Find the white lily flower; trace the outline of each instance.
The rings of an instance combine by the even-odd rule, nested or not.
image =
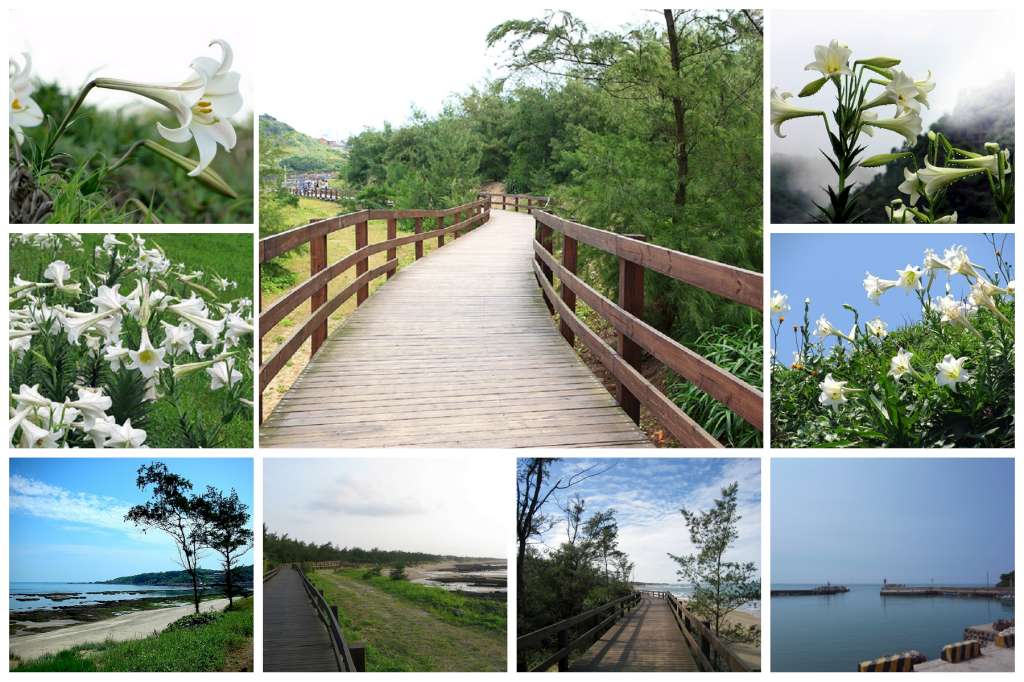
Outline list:
[[[838,381],[833,378],[830,372],[819,385],[820,390],[822,391],[819,397],[819,401],[822,405],[836,409],[840,406],[848,402],[848,395],[854,390],[846,388],[847,381]]]
[[[921,268],[909,264],[902,270],[897,270],[899,286],[909,292],[913,290],[922,288],[921,277]]]
[[[781,315],[788,311],[792,308],[788,303],[788,296],[779,292],[778,290],[775,290],[770,300],[770,310],[772,314]]]
[[[836,40],[832,40],[828,46],[817,45],[814,49],[815,60],[805,66],[805,70],[815,70],[827,77],[836,77],[842,75],[853,75],[849,65],[849,60],[853,52],[846,45],[842,45]]]
[[[959,245],[955,245],[950,248],[945,250],[943,260],[947,263],[949,271],[953,274],[959,274],[969,278],[975,278],[979,276],[973,264],[969,259],[966,247]]]
[[[937,256],[931,248],[925,250],[923,263],[924,269],[929,275],[941,269],[948,270],[949,266],[947,262]]]
[[[946,296],[933,300],[932,304],[940,313],[941,321],[946,323],[955,324],[973,329],[970,323],[969,317],[975,313],[977,309],[976,305],[969,301],[960,301],[947,294]]]
[[[823,111],[807,109],[790,104],[787,100],[792,97],[792,93],[786,92],[779,94],[776,87],[771,90],[771,123],[774,129],[775,134],[781,138],[785,137],[781,131],[781,124],[788,120],[802,117],[819,116],[824,116]]]
[[[68,310],[62,313],[60,317],[61,324],[64,328],[70,344],[77,344],[81,335],[102,321],[115,315],[119,311],[113,310],[108,310],[104,312],[92,313],[81,313],[76,311]]]
[[[177,313],[181,319],[185,320],[201,331],[211,341],[217,341],[224,329],[225,323],[224,319],[217,320],[183,311]]]
[[[918,177],[924,184],[925,193],[930,197],[946,187],[957,181],[976,174],[985,172],[984,168],[951,168],[935,166],[925,159],[925,168],[918,171]]]
[[[999,294],[1007,293],[1005,289],[996,286],[988,282],[979,276],[972,286],[969,296],[969,301],[978,308],[984,307],[990,311],[1005,323],[1009,324],[1009,321],[998,308],[995,301],[994,296]]]
[[[23,357],[25,352],[31,347],[32,335],[37,332],[29,332],[17,337],[13,336],[9,336],[9,352],[19,358]]]
[[[863,284],[869,300],[877,305],[881,295],[890,289],[900,285],[899,281],[881,279],[867,271]]]
[[[913,353],[906,351],[901,347],[898,351],[897,355],[890,359],[890,369],[888,374],[897,380],[901,379],[904,375],[913,373],[913,368],[911,362]]]
[[[932,78],[932,74],[929,69],[928,75],[923,79],[915,81],[914,84],[918,91],[916,98],[918,102],[929,108],[928,95],[935,89],[936,85]]]
[[[19,410],[28,407],[50,409],[54,402],[42,395],[39,391],[39,384],[32,386],[22,384],[18,393],[11,395],[12,399],[17,406]]]
[[[114,448],[135,448],[142,447],[146,440],[147,436],[146,431],[132,427],[130,419],[127,419],[123,425],[117,425],[116,422],[108,423],[104,426],[107,434],[107,439],[103,447]]]
[[[888,328],[886,323],[879,318],[876,318],[866,323],[866,327],[869,335],[879,338],[885,338],[888,334]]]
[[[120,284],[116,284],[112,287],[102,285],[97,288],[96,295],[89,300],[100,312],[113,311],[120,311],[127,299],[119,293]]]
[[[196,354],[200,357],[206,357],[207,353],[217,344],[214,342],[208,343],[204,343],[200,341],[196,341],[194,345],[195,345]]]
[[[1009,158],[1009,149],[1003,149],[998,154],[992,154],[967,158],[950,159],[949,163],[968,168],[980,168],[994,176],[998,177],[1000,160],[998,155],[1002,155],[1003,169],[1003,174],[1006,175],[1012,173],[1012,167]]]
[[[198,316],[208,316],[208,309],[204,300],[198,297],[193,293],[189,299],[181,299],[176,303],[167,305],[167,310],[176,314],[186,313]]]
[[[891,102],[897,106],[897,113],[909,111],[920,112],[921,102],[917,99],[920,93],[914,80],[903,71],[893,71],[893,77],[885,87],[885,94]]]
[[[225,386],[229,388],[242,379],[242,374],[233,368],[233,360],[229,358],[223,361],[217,362],[211,367],[205,370],[211,379],[211,390],[217,390]]]
[[[105,348],[104,356],[104,360],[110,364],[112,370],[116,372],[122,367],[122,364],[127,364],[130,357],[130,351],[122,346],[118,343],[109,345]]]
[[[56,448],[59,447],[59,441],[63,435],[63,429],[55,432],[37,425],[28,419],[24,419],[20,424],[21,432],[20,446],[23,448],[44,449]]]
[[[1015,280],[1010,280],[1007,284],[1005,288],[1007,293],[1011,296],[1015,296]]]
[[[239,90],[239,74],[231,70],[233,54],[229,44],[223,40],[214,40],[210,45],[218,45],[222,51],[222,57],[220,61],[205,57],[199,57],[192,64],[192,68],[202,75],[204,84],[202,95],[191,107],[187,115],[176,109],[180,126],[174,130],[157,123],[158,131],[162,137],[172,142],[185,143],[191,139],[195,140],[199,154],[199,165],[188,174],[197,177],[215,158],[218,143],[228,152],[236,145],[236,134],[229,118],[241,110],[243,102]]]
[[[907,145],[911,146],[916,142],[917,136],[922,132],[922,122],[919,114],[913,110],[901,113],[892,119],[879,119],[865,122],[864,125],[880,128],[892,131],[904,136]]]
[[[957,389],[957,384],[965,382],[970,378],[970,374],[964,368],[967,357],[955,358],[951,354],[946,354],[941,362],[935,364],[937,372],[935,378],[936,382],[941,386],[949,386],[955,393]]]
[[[113,251],[116,247],[125,245],[124,243],[117,239],[116,235],[112,234],[108,234],[104,236],[102,244],[103,249],[109,252]]]
[[[916,222],[914,214],[898,200],[895,200],[896,206],[889,205],[885,207],[885,211],[890,223],[897,224],[912,224]]]
[[[194,328],[186,322],[181,323],[178,327],[161,320],[161,324],[164,328],[165,336],[162,346],[166,352],[173,356],[183,352],[188,352],[194,337]]]
[[[112,399],[108,396],[103,395],[102,389],[84,387],[78,389],[78,400],[74,401],[65,400],[65,406],[78,410],[83,418],[83,426],[85,431],[90,431],[96,420],[106,417],[106,411],[112,407]]]
[[[149,338],[147,329],[143,328],[139,351],[129,351],[130,362],[126,365],[128,369],[137,369],[145,378],[149,379],[159,370],[169,366],[163,359],[166,351],[162,349],[157,349],[152,346]]]
[[[225,338],[229,346],[235,346],[242,337],[250,335],[254,332],[254,327],[238,314],[233,313],[229,313],[225,318],[226,333]]]
[[[45,279],[52,281],[59,288],[63,288],[67,279],[70,277],[71,270],[67,263],[62,260],[57,260],[50,263],[46,268],[43,275]]]
[[[924,189],[923,183],[919,179],[917,172],[912,172],[908,169],[904,167],[903,172],[904,176],[904,180],[897,188],[899,192],[909,195],[909,203],[912,207],[916,205]]]
[[[934,220],[932,224],[954,224],[958,223],[958,214],[955,210],[953,213],[949,215],[943,216]]]
[[[823,339],[829,336],[835,336],[838,338],[844,339],[852,343],[856,328],[852,329],[850,334],[844,334],[832,325],[823,314],[822,314],[816,322],[816,328],[814,334]]]
[[[44,121],[44,115],[38,104],[31,96],[34,90],[31,80],[31,73],[32,63],[30,54],[26,52],[22,54],[26,60],[23,67],[13,60],[9,60],[9,128],[14,131],[16,142],[20,147],[24,140],[23,128],[39,126]]]

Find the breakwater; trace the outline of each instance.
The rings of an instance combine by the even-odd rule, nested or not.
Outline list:
[[[782,596],[807,596],[834,595],[849,592],[849,588],[841,585],[826,585],[810,588],[784,589],[771,589],[771,597]]]

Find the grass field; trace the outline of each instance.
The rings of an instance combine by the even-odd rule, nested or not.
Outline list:
[[[222,295],[223,301],[244,297],[251,298],[253,290],[253,237],[245,234],[208,233],[204,234],[173,234],[145,235],[148,246],[159,245],[172,261],[185,263],[192,268],[202,270],[237,282],[238,287]],[[199,373],[183,379],[181,395],[178,405],[188,411],[203,415],[220,414],[219,403],[223,396],[209,390],[209,381],[205,374]],[[151,447],[179,447],[177,416],[172,405],[164,403],[156,406],[147,423],[147,444]],[[41,252],[38,248],[20,243],[11,243],[9,275],[19,274],[39,282],[42,278],[42,271],[50,261],[53,254]],[[222,447],[244,448],[253,446],[252,420],[243,418],[237,418],[224,426],[221,433],[225,440]],[[91,254],[94,247],[102,242],[103,234],[81,234],[84,253]],[[122,294],[132,288],[122,286]]]
[[[363,569],[343,569],[336,571],[317,571],[310,577],[313,583],[323,589],[329,603],[338,605],[340,623],[347,641],[366,641],[367,671],[506,671],[506,602],[461,596],[438,588],[380,577],[363,579]]]
[[[188,629],[166,630],[156,635],[142,639],[122,642],[85,645],[42,657],[21,665],[12,660],[12,670],[19,672],[215,672],[236,667],[231,665],[250,648],[253,635],[253,598],[237,600],[234,607],[226,611],[214,622]]]
[[[264,394],[264,413],[269,415],[310,359],[310,344],[308,339],[270,384]],[[304,225],[311,220],[331,217],[340,213],[340,205],[330,202],[301,198],[298,206],[285,209],[282,229]],[[309,316],[309,304],[304,304],[295,309],[264,337],[262,349],[262,362],[270,357]],[[275,262],[292,273],[296,284],[310,277],[310,259],[308,249],[295,249]],[[328,264],[333,263],[355,250],[355,234],[353,228],[345,228],[328,236]],[[282,286],[278,282],[263,282],[262,287],[262,310],[286,293],[293,284]],[[329,317],[328,332],[333,332],[356,308],[354,296]],[[328,287],[328,301],[355,279],[356,275],[354,267],[333,280]],[[369,243],[386,241],[386,221],[372,221],[369,225]],[[415,245],[407,245],[398,249],[399,268],[405,267],[414,261]],[[372,255],[368,260],[371,269],[386,262],[386,252]],[[425,256],[436,248],[436,239],[423,241]],[[371,293],[387,280],[383,276],[370,284]],[[399,224],[398,236],[413,233]],[[424,231],[434,228],[432,221],[425,221]]]

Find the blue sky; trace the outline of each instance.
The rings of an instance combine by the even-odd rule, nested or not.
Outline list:
[[[332,543],[338,546],[401,550],[471,557],[506,558],[507,540],[513,533],[513,509],[508,494],[515,478],[511,461],[501,457],[445,458],[423,457],[413,458],[377,457],[369,458],[264,458],[263,466],[264,521],[271,531],[309,542]]]
[[[788,458],[771,461],[771,583],[879,583],[883,580],[910,583],[983,583],[987,571],[993,579],[1014,568],[1014,469],[1013,459],[890,459],[822,459]]]
[[[34,459],[12,458],[10,462],[10,575],[12,581],[95,581],[144,572],[177,570],[175,544],[161,532],[153,531],[144,534],[122,519],[130,506],[147,501],[149,496],[135,487],[137,467],[155,460],[130,458]],[[243,503],[252,510],[253,488],[253,468],[251,458],[168,458],[155,458],[167,464],[171,471],[188,478],[197,493],[212,485],[226,492],[234,487]],[[217,555],[208,551],[201,565],[210,569],[218,566]],[[242,559],[242,564],[253,563],[251,550]]]
[[[589,513],[615,508],[618,521],[620,549],[628,554],[635,565],[635,579],[644,582],[676,582],[676,564],[666,554],[684,555],[694,551],[680,509],[684,507],[695,511],[708,509],[726,485],[738,481],[741,518],[739,525],[740,538],[727,556],[727,560],[760,562],[760,462],[756,459],[722,458],[672,458],[646,459],[634,458],[612,459],[568,458],[553,463],[552,476],[559,477],[593,465],[605,471],[549,499],[544,512],[562,519],[559,507],[577,493],[584,499]],[[565,539],[565,524],[561,522],[543,537],[543,544],[552,549]]]
[[[995,258],[992,247],[981,234],[774,234],[771,239],[771,290],[787,294],[792,308],[787,314],[778,341],[778,359],[788,365],[796,348],[792,327],[802,323],[804,298],[811,298],[810,320],[812,333],[816,319],[822,314],[839,329],[847,333],[853,323],[853,316],[841,306],[847,302],[859,311],[862,323],[879,317],[888,324],[890,331],[920,318],[920,306],[916,296],[897,288],[883,294],[877,306],[869,301],[863,286],[866,270],[883,279],[896,279],[898,271],[909,265],[922,266],[924,249],[931,248],[941,257],[945,249],[957,244],[965,245],[972,261],[995,272]],[[964,277],[956,276],[951,281],[954,296],[965,296],[970,287]],[[1008,235],[1002,252],[1004,259],[1014,265],[1013,235]],[[947,278],[942,275],[937,277],[932,289],[933,296],[942,296]],[[836,342],[834,338],[829,338],[828,345]],[[1002,235],[997,235],[997,243],[1001,243]]]

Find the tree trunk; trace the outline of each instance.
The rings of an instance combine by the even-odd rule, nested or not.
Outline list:
[[[674,204],[680,207],[686,205],[688,176],[688,158],[686,120],[686,109],[682,99],[674,90],[671,97],[674,121],[674,155],[676,163],[676,185],[674,197]],[[671,64],[675,76],[680,76],[681,65],[678,41],[678,37],[673,10],[665,8],[664,13],[666,21],[667,34]]]
[[[232,572],[232,567],[229,559],[225,563],[225,580],[227,593],[229,601],[229,608],[233,607],[233,595]]]
[[[198,583],[197,566],[196,566],[189,569],[192,581],[195,613],[198,614],[200,610],[200,601]]]

